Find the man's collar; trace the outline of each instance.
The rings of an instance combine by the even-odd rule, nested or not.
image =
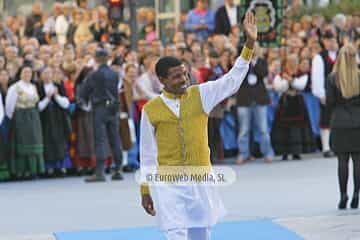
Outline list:
[[[234,3],[233,6],[231,6],[225,3],[225,8],[227,9],[231,9],[236,8],[236,6]]]
[[[165,90],[163,90],[163,93],[165,97],[171,99],[175,100],[176,99],[180,99],[182,95],[179,95],[168,92]]]
[[[208,8],[207,8],[204,10],[202,10],[198,7],[196,7],[195,10],[196,13],[202,16],[205,16],[207,14],[208,10]]]
[[[108,65],[106,64],[101,64],[101,66],[100,64],[98,68],[108,67]]]

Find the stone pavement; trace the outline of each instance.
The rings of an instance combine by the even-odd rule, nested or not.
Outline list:
[[[53,234],[46,234],[44,235],[14,235],[0,236],[0,240],[56,240],[56,239]]]
[[[297,233],[305,239],[314,240],[360,240],[360,215],[358,211],[356,214],[347,214],[332,216],[324,216],[308,218],[299,218],[276,220],[275,222]]]
[[[339,198],[336,171],[338,162],[334,159],[324,159],[316,155],[305,156],[303,161],[276,161],[272,164],[265,164],[260,160],[248,163],[242,166],[231,165],[237,173],[237,180],[235,184],[219,189],[229,214],[221,221],[236,221],[268,218],[286,227],[307,239],[314,240],[349,240],[360,239],[360,210],[339,211],[336,209]],[[4,183],[0,185],[0,240],[54,240],[51,233],[87,230],[101,230],[148,226],[152,226],[156,224],[153,218],[144,214],[140,206],[139,190],[132,174],[126,174],[125,181],[93,184],[85,184],[82,178],[72,178],[26,182]],[[350,174],[349,193],[352,193],[352,178]]]

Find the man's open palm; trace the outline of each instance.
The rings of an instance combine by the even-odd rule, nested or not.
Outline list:
[[[257,31],[256,20],[254,14],[250,11],[248,11],[245,16],[244,22],[243,23],[247,38],[249,38],[249,40],[256,41],[257,37]]]

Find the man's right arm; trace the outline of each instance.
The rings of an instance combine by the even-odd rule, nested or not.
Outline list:
[[[204,112],[208,113],[219,103],[223,100],[232,95],[239,89],[242,83],[248,72],[249,67],[249,63],[252,59],[254,52],[254,48],[255,42],[257,38],[257,32],[256,19],[252,12],[248,11],[245,16],[244,23],[243,24],[247,39],[240,55],[236,61],[232,69],[219,80],[206,83],[199,86],[200,94]]]
[[[200,94],[203,107],[204,110],[208,115],[214,107],[219,103],[237,92],[247,74],[249,66],[249,62],[251,61],[253,50],[246,47],[244,47],[242,51],[241,55],[236,61],[232,69],[226,74],[218,80],[205,83],[199,85]]]
[[[156,142],[155,137],[155,132],[154,128],[150,122],[148,117],[146,113],[143,108],[141,116],[140,129],[140,185],[141,183],[140,189],[142,200],[142,205],[146,212],[150,215],[154,216],[155,212],[153,202],[150,193],[149,185],[146,181],[147,177],[146,174],[151,174],[152,170],[157,164],[157,157],[158,151]]]

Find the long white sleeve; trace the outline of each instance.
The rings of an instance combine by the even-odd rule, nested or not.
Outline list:
[[[295,90],[300,90],[300,91],[304,90],[307,84],[308,80],[308,75],[305,75],[301,76],[297,78],[295,78],[291,84],[292,88],[297,89]]]
[[[17,99],[18,95],[16,88],[16,85],[18,84],[15,84],[11,86],[8,91],[5,102],[5,110],[7,117],[11,119],[15,110],[16,104]]]
[[[240,56],[236,61],[232,69],[226,74],[219,79],[214,81],[212,81],[199,85],[200,94],[203,107],[204,111],[209,114],[214,107],[223,100],[229,97],[237,92],[241,85],[248,71],[249,67],[249,62],[244,59]]]
[[[146,113],[144,110],[142,110],[140,126],[140,169],[146,169],[154,167],[158,165],[157,158],[158,152],[157,145],[155,137],[155,132],[154,128],[150,122]],[[144,182],[145,178],[140,181]],[[142,178],[144,177],[143,175]]]
[[[312,79],[312,93],[319,98],[325,97],[325,87],[324,82],[325,84],[324,74],[325,68],[323,60],[321,56],[319,55],[317,55],[313,58],[312,63],[311,77]]]
[[[0,92],[0,126],[4,118],[5,113],[4,112],[4,108],[2,100],[2,96]]]
[[[41,113],[47,106],[50,102],[50,99],[47,97],[43,98],[38,104],[38,108]]]
[[[274,90],[280,93],[282,93],[288,90],[289,88],[289,84],[287,80],[283,79],[278,75],[277,74],[273,81],[273,86]]]
[[[140,165],[148,167],[149,166],[156,166],[157,164],[157,158],[158,152],[157,145],[155,137],[155,132],[154,128],[150,122],[146,113],[144,110],[142,110],[140,126]]]
[[[69,107],[70,103],[67,97],[59,95],[58,95],[54,97],[55,100],[59,105],[61,107],[64,109],[67,109]]]

